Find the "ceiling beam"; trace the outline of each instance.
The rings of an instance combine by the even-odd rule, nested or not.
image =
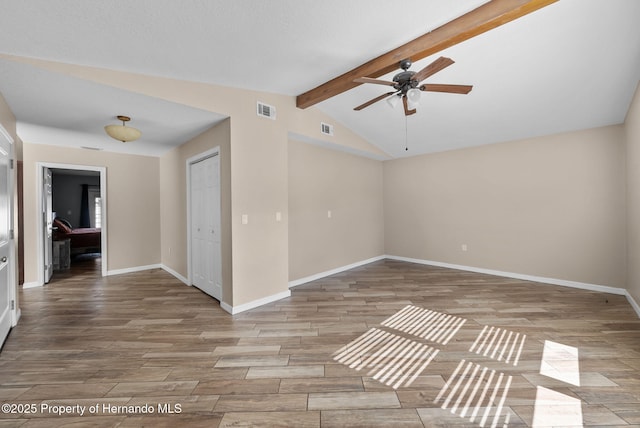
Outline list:
[[[553,3],[559,0],[491,0],[483,5],[413,40],[311,90],[297,96],[296,101],[297,107],[304,109],[360,85],[354,79],[362,77],[376,78],[395,70],[401,60],[408,58],[415,62],[497,27],[512,21]]]

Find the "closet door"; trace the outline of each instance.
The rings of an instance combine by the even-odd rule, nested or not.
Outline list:
[[[222,300],[221,261],[220,210],[220,191],[219,156],[215,155],[190,164],[191,234],[191,245],[192,281],[194,285],[218,300]]]

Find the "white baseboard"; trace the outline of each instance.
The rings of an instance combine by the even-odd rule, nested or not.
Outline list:
[[[156,269],[162,269],[162,265],[160,264],[152,264],[154,265],[139,266],[128,268],[112,270],[107,271],[107,276],[117,275],[129,273],[133,273],[147,270]]]
[[[344,266],[333,269],[309,276],[295,280],[289,282],[289,288],[291,288],[313,281],[329,276],[362,266],[376,261],[383,260],[387,256],[378,256],[372,258],[354,263]]]
[[[225,302],[221,302],[220,305],[223,309],[233,315],[252,309],[256,308],[269,303],[289,297],[290,297],[291,293],[289,290],[283,292],[252,301],[241,305],[235,306],[230,305]]]
[[[180,274],[174,270],[163,264],[159,266],[164,270],[169,273],[177,279],[187,285],[191,285],[188,279]]]
[[[544,277],[535,276],[494,270],[467,266],[440,262],[418,259],[397,256],[387,255],[386,258],[394,260],[404,261],[434,266],[480,273],[523,280],[575,288],[619,295],[628,295],[626,289],[601,285],[573,281]]]
[[[17,309],[15,312],[15,317],[12,321],[11,327],[15,327],[18,323],[21,317],[21,310],[22,309],[18,308]]]
[[[34,288],[43,286],[44,285],[36,281],[32,281],[34,282],[27,282],[23,283],[22,288],[25,289]]]
[[[640,306],[631,295],[627,290],[624,291],[626,291],[625,295],[630,304],[637,314],[640,319]]]
[[[222,301],[220,301],[220,305],[222,309],[231,314],[233,314],[233,307],[227,303]]]

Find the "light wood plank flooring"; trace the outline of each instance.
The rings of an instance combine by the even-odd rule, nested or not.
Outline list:
[[[124,427],[229,426],[362,427],[640,426],[640,321],[624,297],[395,261],[385,260],[294,288],[291,297],[232,317],[221,309],[216,302],[195,288],[185,286],[161,270],[101,278],[93,270],[92,261],[74,268],[76,275],[59,275],[46,287],[21,291],[22,320],[10,335],[0,355],[0,401],[11,406],[0,414],[0,426],[44,427],[65,426]]]

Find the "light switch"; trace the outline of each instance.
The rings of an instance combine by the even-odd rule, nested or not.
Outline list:
[[[249,224],[248,223],[248,216],[247,214],[243,214],[241,218],[241,221],[243,225]]]
[[[328,210],[327,215],[328,218],[332,218],[332,211],[330,210]]]
[[[276,221],[279,222],[282,220],[282,216],[281,212],[276,212]]]

